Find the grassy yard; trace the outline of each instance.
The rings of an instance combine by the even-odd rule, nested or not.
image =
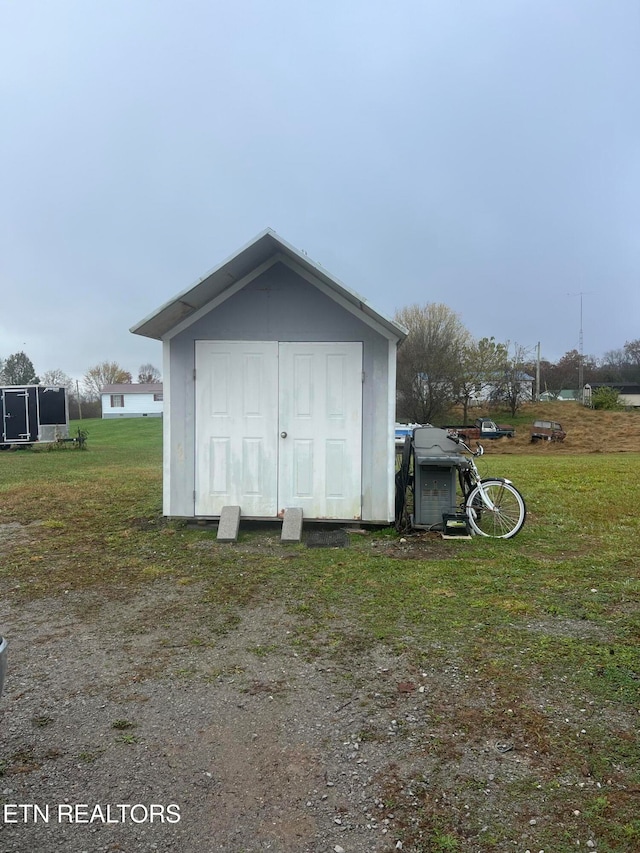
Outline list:
[[[463,705],[434,690],[434,722],[440,735],[428,745],[449,767],[463,738],[501,731],[506,719],[517,748],[528,755],[528,774],[501,792],[503,825],[478,830],[474,850],[496,850],[504,837],[517,837],[542,796],[553,820],[539,831],[536,850],[562,852],[576,849],[575,838],[597,837],[599,853],[631,853],[640,849],[640,754],[638,736],[640,717],[640,590],[639,557],[640,453],[528,454],[489,455],[479,462],[482,472],[510,477],[526,498],[529,516],[522,532],[512,541],[446,541],[425,533],[401,539],[389,528],[353,536],[346,550],[280,546],[275,532],[244,530],[238,544],[202,549],[213,537],[211,529],[161,519],[161,424],[160,420],[83,421],[88,434],[86,449],[0,452],[0,532],[18,529],[29,535],[12,537],[0,565],[4,594],[19,600],[58,595],[62,590],[106,586],[129,590],[162,578],[178,585],[201,582],[211,609],[233,623],[234,610],[251,602],[277,600],[300,617],[296,640],[302,654],[328,653],[342,659],[353,658],[380,642],[412,659],[417,673],[456,668],[467,696]],[[406,808],[407,831],[414,833],[414,851],[464,850],[463,803],[480,794],[465,780],[449,786],[447,805],[430,791]],[[401,782],[390,773],[387,783],[389,799],[402,814]]]

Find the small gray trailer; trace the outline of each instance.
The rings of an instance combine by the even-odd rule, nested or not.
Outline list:
[[[61,439],[68,439],[69,423],[68,400],[65,386],[26,385],[24,386],[0,386],[0,449],[6,449],[13,446],[30,445],[39,442],[54,442]]]

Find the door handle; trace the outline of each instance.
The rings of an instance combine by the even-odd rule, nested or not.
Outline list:
[[[282,431],[280,434],[281,438],[283,438],[283,439],[287,437],[287,433],[286,431]]]

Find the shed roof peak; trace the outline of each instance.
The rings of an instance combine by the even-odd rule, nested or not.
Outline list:
[[[296,265],[305,273],[326,287],[336,300],[344,300],[356,313],[360,313],[383,328],[385,332],[400,341],[406,337],[407,331],[398,323],[375,310],[365,299],[333,276],[320,264],[312,260],[305,251],[297,249],[285,240],[272,227],[267,227],[246,244],[187,288],[131,328],[132,333],[160,340],[170,333],[174,328],[202,310],[209,303],[235,286],[261,266],[280,260]]]

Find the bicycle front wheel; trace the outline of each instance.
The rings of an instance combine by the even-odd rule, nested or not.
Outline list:
[[[519,532],[524,524],[526,516],[526,507],[523,497],[513,485],[506,481],[498,479],[487,479],[473,489],[466,500],[466,510],[470,525],[476,534],[488,537],[499,538],[511,538]],[[483,494],[488,498],[488,503],[483,496]]]

